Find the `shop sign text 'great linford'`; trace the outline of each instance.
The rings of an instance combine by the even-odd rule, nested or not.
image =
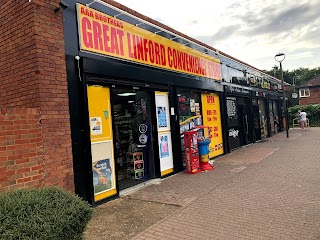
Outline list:
[[[78,13],[78,17],[80,49],[83,50],[110,56],[145,64],[166,69],[185,73],[209,78],[217,80],[221,80],[220,60],[183,45],[120,20],[85,6],[77,4]]]

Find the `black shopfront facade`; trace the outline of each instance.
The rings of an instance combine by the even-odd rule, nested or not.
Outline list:
[[[226,109],[224,116],[226,120],[225,124],[227,142],[227,148],[229,152],[243,146],[259,141],[283,131],[283,125],[281,113],[281,94],[261,89],[233,85],[228,84],[224,86],[224,94]]]
[[[251,143],[254,142],[253,120],[252,115],[251,89],[249,88],[229,84],[224,86],[225,101],[226,105],[225,119],[227,119],[226,125],[227,124],[228,150],[230,151]]]
[[[262,140],[275,134],[283,129],[282,125],[281,108],[280,110],[281,102],[281,88],[280,81],[254,68],[224,56],[220,57],[221,63],[222,78],[224,87],[224,101],[226,105],[226,111],[224,114],[226,121],[225,125],[227,142],[228,146],[227,148],[229,152],[242,146]]]
[[[120,20],[113,20],[112,24],[119,29],[124,22],[140,27],[154,35],[154,32],[162,31],[153,25],[147,23],[108,4],[104,5],[96,3],[88,9],[85,5],[91,1],[79,1],[81,7],[71,0],[66,2],[70,6],[63,10],[65,37],[65,44],[69,97],[75,184],[75,191],[81,197],[94,205],[116,197],[123,188],[130,187],[132,182],[140,182],[166,176],[183,170],[180,115],[182,97],[186,96],[190,111],[195,117],[202,114],[202,103],[197,96],[208,95],[212,94],[219,99],[222,112],[224,107],[223,100],[223,87],[219,78],[219,70],[215,69],[217,78],[207,77],[200,70],[202,60],[197,63],[200,67],[193,71],[199,74],[191,74],[148,65],[137,61],[131,61],[112,56],[106,56],[97,52],[90,52],[83,47],[102,43],[103,38],[99,38],[101,32],[95,23],[91,26],[89,21],[82,19],[90,17],[92,8],[93,18],[97,12],[101,13],[102,21],[106,15],[111,17],[117,15]],[[197,54],[212,59],[217,59],[217,64],[220,68],[218,57],[204,49],[197,49]],[[175,43],[184,46],[184,40],[163,30],[162,37],[168,39],[176,38]],[[163,61],[161,44],[153,62]],[[122,47],[113,42],[113,53],[121,53]],[[225,148],[223,135],[225,131],[223,123],[221,128],[221,147]],[[84,30],[87,26],[86,39],[81,39],[80,29]],[[207,61],[207,72],[213,71],[213,66]],[[192,41],[187,51],[195,51]],[[159,159],[166,159],[170,157],[167,163],[160,163]],[[115,36],[122,37],[120,29]],[[90,40],[95,34],[99,36]],[[86,23],[80,26],[79,21]],[[105,149],[110,149],[109,153]]]

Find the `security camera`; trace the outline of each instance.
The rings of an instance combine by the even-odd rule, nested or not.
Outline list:
[[[64,9],[65,9],[69,7],[69,5],[63,1],[60,1],[59,5],[60,6],[54,9],[54,13],[60,12],[59,11],[61,8]]]
[[[59,6],[64,9],[68,8],[70,6],[68,4],[63,1],[60,1]]]

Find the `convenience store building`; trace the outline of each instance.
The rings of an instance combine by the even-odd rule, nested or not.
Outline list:
[[[227,102],[234,96],[225,89],[230,89],[228,81],[223,81],[222,59],[238,62],[254,71],[258,70],[155,21],[137,13],[113,1],[52,1],[34,0],[27,2],[14,3],[7,1],[4,5],[5,9],[0,16],[6,19],[3,24],[3,41],[8,47],[1,50],[1,58],[3,86],[1,93],[1,109],[28,108],[27,113],[39,114],[39,123],[25,127],[37,128],[37,135],[33,136],[31,131],[20,133],[14,129],[22,127],[12,120],[13,129],[7,128],[3,161],[6,171],[14,174],[3,176],[1,189],[3,191],[18,187],[39,187],[47,185],[57,185],[74,192],[93,204],[115,197],[123,190],[148,180],[166,176],[183,170],[183,133],[201,125],[209,126],[211,130],[210,158],[226,153],[233,149],[229,140],[230,134],[227,115]],[[37,154],[13,152],[8,155],[7,146],[17,144],[16,139],[27,137],[23,135],[29,135],[28,145],[37,139],[41,144],[29,146],[38,148]],[[248,101],[252,102],[253,87],[248,85]],[[12,131],[13,142],[8,142],[8,131]],[[5,122],[9,119],[7,110],[3,110]],[[20,155],[26,158],[25,162],[19,162]],[[279,94],[276,90],[273,94],[277,100]],[[248,114],[247,119],[252,118],[253,113]],[[250,143],[242,142],[238,146]],[[266,90],[266,100],[269,94]]]

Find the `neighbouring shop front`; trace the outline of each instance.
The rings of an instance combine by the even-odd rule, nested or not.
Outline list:
[[[252,107],[254,122],[254,127],[255,141],[263,140],[264,139],[269,136],[268,117],[267,104],[267,100],[268,94],[258,89],[253,89],[252,92],[252,101],[253,107]]]
[[[227,57],[222,57],[221,60],[222,77],[225,87],[225,98],[227,110],[226,118],[228,119],[227,123],[228,146],[228,151],[232,150],[244,145],[265,139],[267,137],[269,137],[281,130],[281,121],[279,115],[279,103],[278,99],[281,94],[281,86],[279,80],[265,74],[258,70],[233,61]]]
[[[220,103],[223,87],[220,82],[221,78],[219,59],[170,39],[165,31],[164,36],[153,33],[158,30],[136,26],[138,19],[120,11],[126,21],[112,17],[117,9],[113,7],[97,5],[90,7],[80,4],[74,4],[76,11],[64,11],[65,24],[69,90],[73,146],[76,193],[93,204],[98,203],[117,196],[120,192],[155,178],[164,177],[184,169],[183,144],[183,132],[206,124],[211,130],[210,158],[223,154],[224,150]]]
[[[230,84],[225,86],[225,90],[227,113],[227,117],[228,119],[227,124],[228,142],[230,151],[253,142],[253,130],[254,132],[253,124],[252,111],[251,92],[250,88],[238,86],[230,85]]]
[[[269,126],[270,132],[270,136],[272,136],[276,134],[281,131],[282,131],[282,122],[281,111],[279,103],[279,96],[273,94],[269,94],[268,105],[269,114],[270,128]]]

